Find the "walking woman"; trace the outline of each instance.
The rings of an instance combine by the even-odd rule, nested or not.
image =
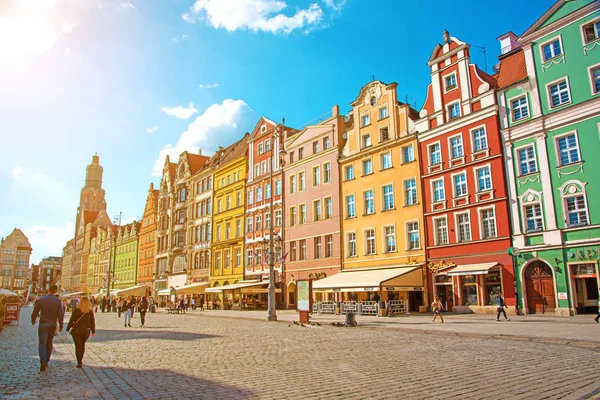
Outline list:
[[[500,315],[503,314],[506,321],[510,321],[510,320],[507,316],[505,310],[505,308],[507,308],[505,301],[503,297],[503,293],[500,293],[498,297],[498,301],[497,312],[498,312],[497,317],[497,321],[500,321]]]
[[[67,327],[67,332],[71,334],[75,345],[75,351],[77,362],[77,368],[82,368],[82,361],[85,351],[85,344],[90,336],[95,336],[95,319],[91,303],[87,297],[83,297],[80,301],[78,306],[73,311]]]
[[[141,326],[144,327],[145,325],[145,317],[149,307],[149,303],[147,298],[145,295],[141,300],[138,305],[138,310],[140,314],[141,322]]]
[[[126,298],[128,299],[124,300],[122,308],[122,312],[124,316],[124,327],[131,327],[131,323],[132,309],[135,305],[134,300],[131,298]]]
[[[438,296],[435,296],[434,300],[431,305],[434,313],[434,316],[432,322],[436,322],[435,321],[438,315],[441,319],[441,323],[444,323],[442,312],[443,307],[441,302]]]

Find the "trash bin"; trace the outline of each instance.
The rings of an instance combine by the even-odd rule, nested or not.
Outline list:
[[[346,327],[356,327],[357,325],[356,319],[355,318],[355,314],[350,311],[348,311],[346,315],[345,324]]]

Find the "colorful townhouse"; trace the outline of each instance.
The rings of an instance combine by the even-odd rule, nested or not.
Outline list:
[[[213,175],[218,157],[215,155],[208,159],[202,168],[194,175],[190,179],[189,187],[192,192],[188,212],[190,217],[188,224],[192,232],[192,236],[188,254],[188,269],[191,282],[209,282],[211,259],[212,214],[213,192]]]
[[[341,214],[342,260],[342,272],[313,282],[313,291],[338,294],[335,300],[372,301],[375,307],[378,301],[394,300],[403,302],[405,311],[417,311],[426,304],[425,256],[422,238],[423,223],[417,143],[411,120],[418,116],[409,106],[397,101],[397,83],[388,84],[378,81],[373,81],[363,87],[351,105],[350,123],[341,137],[345,142],[339,157]],[[318,172],[322,173],[322,180],[331,179],[334,185],[336,177],[328,178],[325,165],[322,172],[315,165],[307,174],[315,179]],[[323,143],[317,141],[311,154],[318,153]],[[316,238],[308,246],[318,251],[319,242]],[[313,214],[317,205],[313,203],[310,207]]]
[[[600,204],[600,160],[597,153],[600,143],[600,2],[588,0],[571,1],[559,0],[518,38],[511,32],[500,37],[502,52],[498,69],[498,102],[501,111],[500,120],[508,176],[517,287],[519,295],[519,308],[526,314],[541,313],[564,315],[598,312],[600,241],[600,215],[594,206]]]
[[[125,289],[136,285],[137,277],[137,273],[140,223],[136,221],[118,228],[118,236],[116,237],[115,246],[116,255],[114,255],[114,278],[112,281],[111,289]]]
[[[211,292],[220,299],[221,307],[228,308],[237,300],[239,304],[239,294],[235,299],[233,288],[228,287],[244,279],[244,268],[243,264],[244,242],[245,189],[248,160],[248,141],[250,136],[247,132],[241,140],[224,149],[220,147],[217,152],[218,160],[216,164],[213,177],[214,181],[212,236],[212,262],[210,272],[210,289],[217,288]]]
[[[339,105],[332,108],[331,116],[317,125],[308,126],[285,140],[286,155],[283,175],[284,189],[284,206],[285,214],[277,213],[275,226],[281,226],[281,218],[285,215],[285,241],[284,252],[287,256],[285,260],[285,308],[296,308],[296,281],[301,280],[311,280],[315,281],[337,274],[341,269],[341,217],[338,155],[343,145],[344,117],[339,114]],[[333,300],[333,293],[318,292],[315,296],[316,301]],[[252,254],[249,254],[247,267],[252,264]],[[251,217],[247,216],[248,226]]]
[[[100,230],[98,230],[95,236],[91,238],[89,248],[88,257],[87,274],[86,278],[87,292],[91,294],[97,294],[100,287],[95,284],[97,282],[95,278],[98,271],[98,250],[97,246],[99,239]]]
[[[160,184],[158,199],[158,222],[156,235],[155,252],[155,277],[154,286],[155,292],[166,289],[170,286],[168,279],[171,269],[172,262],[171,251],[172,245],[174,241],[173,236],[173,228],[172,219],[175,213],[174,207],[175,191],[175,183],[177,168],[177,163],[170,163],[170,158],[167,154]]]
[[[511,245],[509,215],[502,147],[498,123],[498,107],[495,96],[495,79],[470,62],[470,46],[444,31],[442,44],[435,45],[428,63],[431,73],[431,83],[428,87],[426,100],[415,126],[418,134],[423,191],[422,201],[426,227],[425,243],[428,263],[428,282],[433,295],[439,296],[447,309],[456,312],[495,313],[498,296],[503,293],[511,312],[515,311],[514,277],[512,259],[508,252]]]
[[[61,290],[63,289],[66,291],[71,292],[71,278],[72,274],[71,272],[72,264],[74,253],[74,239],[70,239],[63,248],[62,257],[61,279],[60,282]]]
[[[155,271],[154,264],[155,243],[158,217],[158,195],[159,191],[155,189],[152,182],[149,187],[140,228],[139,237],[138,262],[137,269],[137,278],[136,283],[139,285],[144,285],[148,287],[148,294],[153,294],[154,276]]]

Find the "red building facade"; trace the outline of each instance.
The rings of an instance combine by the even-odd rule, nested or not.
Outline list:
[[[504,174],[502,145],[498,123],[494,78],[470,63],[470,46],[449,35],[447,30],[444,34],[444,43],[436,45],[428,62],[433,82],[428,86],[427,97],[416,126],[419,141],[426,234],[426,247],[428,262],[428,283],[431,294],[439,296],[449,311],[481,313],[495,312],[499,294],[503,293],[508,306],[515,306],[514,279],[512,258],[507,252],[511,245],[507,193]]]

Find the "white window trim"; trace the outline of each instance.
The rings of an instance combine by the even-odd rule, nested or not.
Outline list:
[[[452,186],[452,190],[453,198],[457,199],[458,198],[467,198],[469,195],[469,187],[467,177],[467,171],[465,170],[461,170],[463,171],[452,173],[451,174]],[[455,179],[456,178],[454,177],[460,175],[464,175],[465,177],[465,182],[467,190],[466,189],[466,194],[462,195],[459,196],[456,191]]]
[[[432,226],[434,237],[434,242],[435,246],[442,245],[446,245],[450,244],[449,235],[450,231],[448,223],[448,219],[446,214],[432,218]],[[438,235],[436,223],[439,220],[445,220],[446,222],[446,230],[448,241],[449,242],[445,243],[440,244],[438,240]]]
[[[395,186],[393,182],[387,182],[389,183],[384,183],[380,185],[381,192],[382,198],[382,204],[381,210],[384,211],[389,211],[397,209],[396,205],[396,201],[397,197],[396,195]],[[393,207],[389,209],[389,210],[385,208],[385,187],[387,186],[391,186],[392,188],[392,193]]]
[[[600,95],[600,91],[596,92],[594,92],[594,84],[593,79],[592,70],[597,68],[600,69],[600,62],[589,67],[588,68],[588,77],[590,84],[591,96],[596,96]]]
[[[361,160],[362,173],[361,176],[366,176],[374,174],[373,160],[372,157],[368,157]],[[366,162],[369,161],[371,162],[371,172],[367,174],[366,172],[365,174],[365,162]]]
[[[357,199],[355,193],[349,193],[345,195],[344,200],[345,200],[344,204],[346,219],[355,218],[357,218]],[[348,211],[348,197],[350,196],[354,196],[354,216],[349,216]]]
[[[586,212],[587,220],[587,224],[578,226],[578,227],[590,225],[590,210],[587,198],[587,189],[586,191],[587,182],[583,182],[576,180],[570,180],[566,182],[558,189],[556,189],[560,192],[562,203],[564,223],[565,223],[565,228],[577,228],[568,226],[568,212],[566,204],[566,199],[580,195],[584,196],[584,201]],[[580,187],[581,192],[575,193],[564,193],[566,187],[574,184]]]
[[[462,112],[461,107],[460,100],[456,100],[446,104],[446,117],[447,121],[451,121],[458,118],[462,117]],[[450,109],[456,104],[460,105],[459,106],[458,110],[459,110],[458,116],[454,118],[450,118]]]
[[[360,116],[360,119],[359,123],[361,128],[364,127],[370,126],[371,124],[370,111],[371,110],[363,112]],[[363,119],[366,115],[369,119],[368,124],[363,125]],[[362,139],[362,136],[361,137]]]
[[[364,246],[363,253],[365,256],[370,255],[376,255],[377,253],[377,245],[376,232],[376,228],[374,227],[363,228],[363,238]],[[367,242],[368,238],[367,237],[366,232],[372,230],[374,233],[374,239],[375,243],[373,247],[374,249],[374,253],[368,253],[368,246]],[[358,238],[357,236],[357,240],[358,242]]]
[[[568,105],[572,104],[573,100],[570,88],[569,76],[565,76],[548,83],[545,86],[546,96],[548,104],[548,108],[551,110],[555,109],[559,109]],[[567,85],[567,90],[569,94],[569,101],[560,105],[553,107],[552,102],[550,91],[550,86],[551,86],[565,80]]]
[[[455,234],[456,243],[467,243],[471,241],[472,241],[473,233],[472,229],[471,216],[470,210],[468,210],[461,212],[457,212],[454,214]],[[468,215],[469,219],[469,239],[465,241],[461,241],[460,238],[460,227],[458,219],[458,217],[462,215]]]
[[[521,202],[521,209],[523,228],[523,232],[526,234],[532,234],[544,232],[545,230],[544,211],[541,200],[531,202]],[[530,206],[534,206],[537,205],[540,207],[542,224],[541,230],[535,231],[528,231],[528,218],[526,212],[526,207]]]
[[[600,40],[600,31],[599,33],[599,37],[594,40],[594,41],[587,43],[585,41],[585,36],[583,27],[590,24],[595,24],[599,22],[600,21],[600,17],[583,23],[579,27],[582,40],[582,46],[586,46],[591,44],[592,43],[597,41]]]
[[[514,154],[516,162],[517,175],[518,177],[536,174],[540,173],[539,168],[539,166],[537,158],[537,149],[534,141],[530,143],[514,148]],[[536,167],[536,172],[529,173],[524,175],[521,173],[520,164],[521,164],[519,156],[519,151],[529,147],[533,147],[534,151],[534,159]]]
[[[333,181],[333,173],[332,162],[328,161],[321,164],[322,177],[321,178],[321,185],[331,184]],[[325,166],[329,165],[329,180],[327,183],[325,180],[326,174],[326,170]]]
[[[362,191],[362,211],[363,215],[374,215],[376,212],[375,196],[375,192],[374,188],[369,188]],[[371,213],[367,213],[367,203],[365,194],[369,191],[373,193],[373,212]]]
[[[419,204],[419,191],[418,182],[416,177],[410,177],[402,181],[402,192],[403,202],[402,204],[407,207],[413,206]],[[408,182],[409,181],[415,181],[416,201],[416,202],[412,204],[408,204],[408,200],[406,196],[407,189],[406,188],[406,182]]]
[[[490,149],[490,145],[488,133],[486,124],[483,124],[469,129],[469,133],[471,148],[471,153],[474,154],[478,154]],[[479,150],[475,150],[475,148],[474,131],[482,129],[484,130],[486,139],[486,146],[488,147]]]
[[[361,143],[361,149],[369,148],[373,146],[373,139],[369,131],[360,135]],[[364,138],[368,136],[369,138],[370,143],[369,145],[365,145],[365,143]]]
[[[430,180],[431,194],[432,195],[431,202],[433,204],[438,204],[443,202],[447,200],[445,194],[446,192],[444,179],[442,176],[441,178]],[[441,181],[442,183],[443,193],[444,195],[442,199],[438,200],[436,200],[435,191],[435,182],[439,182]]]
[[[401,155],[401,164],[405,164],[410,163],[416,161],[416,157],[414,151],[414,145],[412,144],[404,146],[401,147],[401,149],[402,154]],[[412,148],[413,160],[407,161],[404,159],[405,151],[406,148]]]
[[[453,71],[447,74],[443,75],[442,76],[443,83],[444,89],[444,93],[447,93],[451,91],[459,88],[457,76],[457,71]],[[455,79],[456,83],[455,87],[454,87],[450,89],[447,88],[446,78],[453,75],[455,76]]]
[[[484,193],[493,191],[494,189],[493,173],[492,172],[491,163],[481,165],[475,168],[473,168],[474,179],[475,185],[475,193]],[[486,166],[489,170],[490,174],[490,179],[491,187],[492,188],[483,190],[479,190],[479,180],[477,172],[482,169],[486,168]]]
[[[465,157],[465,149],[463,137],[462,133],[458,133],[458,134],[448,137],[447,142],[448,140],[448,147],[450,160],[456,160]],[[462,151],[462,155],[461,155],[457,157],[453,157],[452,152],[453,148],[452,147],[452,139],[456,138],[460,137],[461,141]]]
[[[378,120],[382,120],[388,118],[389,118],[389,109],[387,104],[386,104],[378,107]],[[384,110],[382,109],[387,109],[387,116],[382,118],[381,117],[381,110]]]
[[[428,160],[428,165],[431,167],[441,165],[443,164],[443,155],[441,149],[442,149],[441,142],[440,140],[433,142],[427,144]],[[440,156],[440,162],[435,164],[432,163],[432,160],[431,156],[432,154],[431,147],[437,144],[439,146]]]
[[[562,35],[558,35],[548,39],[542,43],[540,43],[538,47],[539,47],[540,59],[544,64],[551,61],[557,59],[555,58],[561,57],[565,55],[565,51],[562,40]],[[560,44],[562,54],[553,57],[547,60],[544,60],[544,52],[543,50],[544,46],[555,41],[557,39],[558,39]]]
[[[390,130],[388,125],[380,127],[379,128],[378,130],[379,134],[379,142],[382,142],[391,140],[392,138],[390,134]],[[387,129],[388,133],[388,139],[384,140],[383,141],[382,136],[381,134],[383,129]]]
[[[529,100],[528,92],[526,92],[514,96],[508,99],[507,99],[509,114],[510,121],[513,123],[518,123],[531,119],[532,115],[531,108]],[[528,112],[528,116],[520,119],[515,121],[514,117],[512,105],[512,101],[522,98],[523,97],[525,98]]]
[[[495,204],[490,206],[478,207],[477,210],[477,214],[480,240],[482,240],[495,239],[499,237],[496,208]],[[483,222],[481,216],[482,211],[487,210],[491,208],[494,212],[494,224],[496,232],[495,231],[496,235],[494,237],[486,238],[484,237],[483,230]]]
[[[413,219],[415,220],[409,220],[405,221],[405,249],[406,251],[410,251],[419,250],[423,248],[422,243],[421,226],[421,222],[417,219]],[[417,223],[418,227],[419,241],[419,247],[417,248],[411,249],[410,246],[410,230],[408,229],[408,225],[412,223]]]
[[[356,254],[354,255],[346,255],[346,257],[351,258],[359,257],[358,256],[358,236],[356,230],[346,231],[345,249],[347,253],[348,251],[349,243],[350,243],[349,239],[349,235],[352,234],[356,235],[355,236]]]
[[[382,238],[383,236],[382,245],[382,252],[383,254],[396,253],[398,252],[398,247],[397,232],[396,225],[394,224],[387,224],[382,226]],[[393,251],[387,251],[386,246],[387,248],[387,241],[386,228],[388,228],[389,227],[393,227],[394,229],[394,240],[395,250]]]
[[[393,168],[393,162],[392,151],[390,150],[391,151],[384,152],[380,154],[380,164],[381,162],[380,170],[387,170]],[[390,166],[386,168],[384,168],[384,166],[383,159],[385,155],[389,155],[390,161]]]
[[[558,168],[564,167],[580,163],[583,161],[582,158],[581,151],[579,143],[578,134],[577,130],[572,130],[574,131],[565,132],[561,134],[554,136],[553,140],[554,140],[555,153],[557,165]],[[579,156],[579,161],[572,163],[562,165],[560,157],[560,149],[558,145],[558,140],[561,138],[571,135],[571,134],[575,134],[576,144]]]

